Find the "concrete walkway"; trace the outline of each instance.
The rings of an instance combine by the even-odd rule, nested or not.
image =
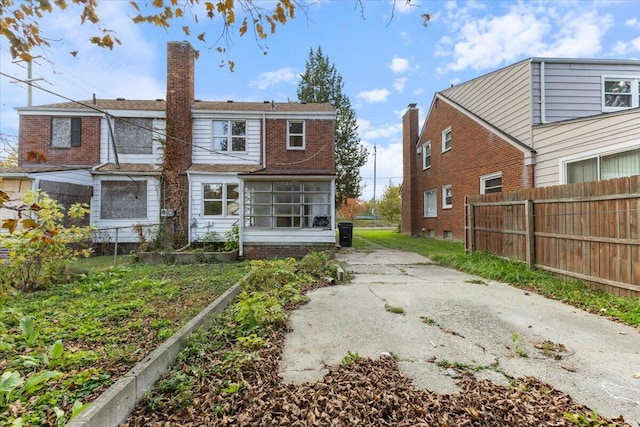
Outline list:
[[[493,366],[500,369],[483,369],[475,375],[505,385],[509,382],[501,372],[512,377],[534,376],[550,384],[606,417],[624,416],[626,421],[640,426],[640,330],[614,322],[562,303],[500,283],[489,281],[431,264],[428,259],[416,254],[390,250],[363,252],[342,249],[337,256],[348,273],[355,275],[349,284],[318,289],[310,294],[311,301],[292,313],[290,320],[293,330],[287,337],[280,367],[285,381],[294,382],[318,381],[327,371],[327,366],[338,364],[350,351],[364,357],[376,357],[389,352],[398,358],[401,370],[418,386],[443,394],[456,393],[455,372],[437,366],[436,361],[450,361],[472,366]],[[385,311],[385,305],[404,310],[401,314]]]

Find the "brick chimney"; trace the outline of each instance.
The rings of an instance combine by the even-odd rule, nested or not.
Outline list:
[[[163,208],[175,210],[176,215],[172,230],[178,233],[186,233],[188,229],[188,184],[186,174],[187,169],[191,166],[193,133],[192,128],[193,121],[191,109],[194,103],[195,51],[189,43],[185,42],[169,42],[167,46],[167,83],[166,106],[166,140],[163,173],[164,182],[163,189]]]
[[[418,163],[417,144],[419,136],[419,110],[415,103],[411,103],[403,116],[403,176],[402,191],[401,195],[402,199],[402,209],[401,230],[404,235],[414,235],[418,234],[418,222],[419,218],[422,214],[422,208],[420,202],[420,196],[417,192],[417,167]]]

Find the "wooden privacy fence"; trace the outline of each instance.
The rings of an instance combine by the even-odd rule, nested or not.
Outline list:
[[[485,250],[500,256],[522,260],[532,266],[595,283],[605,290],[617,295],[640,296],[640,175],[610,180],[521,190],[509,192],[470,196],[466,197],[466,252]]]

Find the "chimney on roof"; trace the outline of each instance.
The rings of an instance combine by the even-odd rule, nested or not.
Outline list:
[[[96,94],[94,93],[93,92],[92,101],[94,106],[98,105],[97,104]]]

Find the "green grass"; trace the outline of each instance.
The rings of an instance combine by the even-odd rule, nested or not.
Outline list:
[[[18,293],[0,298],[0,366],[3,372],[18,372],[23,379],[33,378],[44,372],[60,372],[45,385],[27,391],[24,386],[16,388],[7,402],[0,386],[0,425],[11,425],[13,418],[7,411],[7,404],[19,399],[22,403],[21,415],[24,425],[50,425],[65,421],[71,411],[71,405],[77,400],[84,402],[91,400],[165,340],[202,309],[249,272],[249,263],[181,265],[147,265],[131,263],[128,257],[119,258],[119,267],[110,268],[113,257],[101,257],[75,262],[70,271],[81,272],[65,283],[32,293]],[[63,349],[61,355],[53,351],[54,343],[59,340]],[[61,419],[55,414],[54,406],[66,413]]]
[[[461,243],[421,237],[409,237],[390,230],[372,229],[354,229],[354,235],[385,247],[419,253],[437,263],[488,279],[505,282],[517,287],[537,292],[545,296],[559,300],[594,313],[600,314],[629,325],[636,326],[640,325],[640,298],[621,297],[588,288],[585,283],[579,280],[563,278],[546,271],[529,267],[523,262],[501,258],[491,254],[479,252],[468,255],[464,253],[464,245]],[[354,237],[354,241],[362,240]]]

